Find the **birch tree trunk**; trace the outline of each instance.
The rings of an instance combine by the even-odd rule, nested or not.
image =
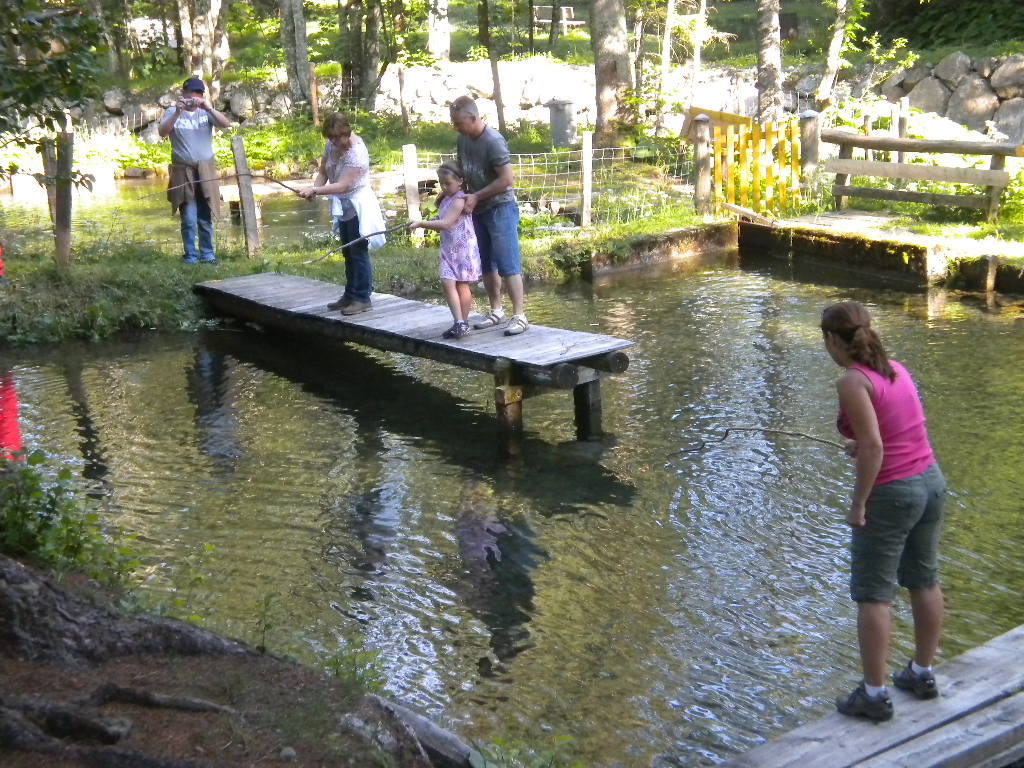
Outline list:
[[[361,60],[359,97],[368,109],[372,109],[377,85],[377,73],[381,63],[381,27],[382,11],[379,0],[371,0],[366,8],[364,32],[362,36],[363,47]]]
[[[815,92],[815,108],[820,111],[831,105],[833,92],[841,61],[842,49],[846,34],[848,15],[848,0],[836,0],[836,19],[826,59],[824,72]]]
[[[774,122],[780,120],[783,114],[782,95],[782,67],[779,16],[780,0],[757,0],[758,16],[758,33],[759,41],[757,82],[758,94],[758,122]]]
[[[192,15],[189,0],[176,0],[178,15],[178,28],[180,39],[180,48],[183,68],[187,73],[196,74],[195,62],[195,41],[192,20]]]
[[[451,30],[448,13],[448,0],[430,0],[428,11],[428,53],[435,59],[443,61],[450,60]]]
[[[288,79],[289,93],[293,101],[306,101],[311,98],[310,71],[306,30],[306,22],[304,14],[302,0],[280,0],[281,26],[281,35]]]
[[[213,102],[220,97],[220,80],[229,52],[226,30],[226,22],[230,0],[205,0],[197,5],[193,23],[193,37],[194,43],[193,72],[199,71],[209,87],[209,97]]]
[[[497,56],[494,50],[491,35],[489,13],[489,0],[479,0],[478,7],[479,42],[484,45],[488,52],[493,85],[493,99],[496,106],[500,133],[506,135],[506,125],[502,98]]]
[[[699,0],[697,19],[693,34],[692,75],[691,79],[690,100],[691,106],[695,99],[701,68],[702,49],[705,42],[706,34],[707,0]]]
[[[597,114],[595,136],[598,146],[615,146],[619,139],[617,123],[627,119],[623,103],[625,97],[632,84],[631,71],[623,0],[591,0],[591,45],[594,52]]]
[[[675,26],[676,8],[676,0],[667,0],[666,11],[666,21],[662,41],[660,56],[660,66],[657,105],[658,110],[655,131],[656,137],[661,134],[665,106],[664,102],[671,68],[671,55],[672,33]]]

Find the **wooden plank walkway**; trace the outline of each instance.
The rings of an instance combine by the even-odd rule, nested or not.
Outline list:
[[[1024,757],[1024,626],[1018,627],[935,668],[941,693],[938,699],[924,702],[890,686],[896,716],[890,721],[878,724],[833,713],[816,722],[810,723],[756,748],[725,764],[734,768],[936,768],[1003,768]]]
[[[194,289],[215,311],[278,330],[338,339],[495,374],[495,399],[502,435],[508,438],[522,431],[522,400],[551,389],[573,389],[578,439],[594,439],[601,435],[601,405],[599,384],[601,377],[626,370],[629,360],[624,350],[633,345],[631,341],[610,336],[532,325],[524,335],[505,336],[502,327],[472,331],[462,339],[450,340],[440,336],[453,322],[447,307],[374,292],[371,311],[347,317],[325,306],[340,295],[340,285],[273,272],[198,283]]]

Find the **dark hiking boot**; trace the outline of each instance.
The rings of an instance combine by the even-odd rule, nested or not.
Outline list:
[[[918,699],[932,699],[937,697],[939,693],[934,675],[930,670],[920,674],[914,673],[910,661],[908,664],[893,675],[893,682],[896,688],[913,693]]]
[[[372,310],[372,304],[368,301],[353,300],[341,309],[341,315],[349,316]]]
[[[887,693],[883,693],[878,697],[869,697],[862,682],[847,696],[837,698],[836,703],[837,710],[844,715],[866,718],[876,722],[887,721],[893,717],[893,708],[891,700]]]
[[[352,299],[343,295],[336,300],[327,304],[327,308],[330,310],[340,310],[352,303]]]

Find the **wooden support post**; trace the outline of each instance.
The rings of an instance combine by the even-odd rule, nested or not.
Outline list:
[[[819,161],[820,143],[820,113],[809,109],[799,116],[800,134],[800,182],[805,201],[809,200],[812,196]]]
[[[987,220],[991,221],[995,219],[997,215],[1001,196],[1005,187],[999,186],[989,186],[988,191],[989,199],[987,213]],[[990,165],[991,170],[1002,171],[1005,166],[1005,156],[1001,155],[993,155]]]
[[[872,135],[872,116],[870,112],[868,112],[863,115],[862,126],[862,132],[864,136],[868,136]],[[874,159],[874,153],[868,148],[865,152],[865,159],[869,160],[869,161]]]
[[[909,109],[909,97],[901,97],[898,102],[897,132],[899,138],[906,138],[908,129]],[[897,155],[897,162],[901,163],[905,163],[905,153],[901,151]]]
[[[696,176],[695,183],[694,202],[696,214],[707,215],[712,213],[711,178],[711,130],[710,119],[705,113],[695,117],[696,129],[695,127],[694,159]]]
[[[591,441],[600,439],[603,435],[602,426],[602,411],[600,387],[600,378],[589,382],[577,385],[573,390],[575,420],[577,439],[583,441]]]
[[[319,93],[314,64],[311,61],[309,66],[310,72],[310,98],[313,124],[316,128],[320,126],[319,111]]]
[[[407,144],[402,146],[403,160],[404,187],[407,206],[407,213],[409,221],[419,220],[422,218],[420,210],[420,201],[418,189],[418,166],[417,153],[415,144]],[[414,244],[421,245],[423,241],[424,230],[416,229],[410,234]]]
[[[247,161],[243,139],[240,135],[234,135],[231,140],[231,144],[234,160],[245,241],[248,258],[253,259],[257,258],[260,248],[259,225],[252,185],[252,176]]]
[[[518,381],[515,370],[509,360],[501,359],[495,363],[495,402],[498,427],[499,451],[504,456],[519,456],[523,429],[522,406],[524,395],[523,387]]]
[[[852,159],[853,151],[853,146],[849,144],[845,144],[840,147],[839,159]],[[847,202],[846,197],[841,195],[833,195],[833,206],[835,210],[840,210],[846,207]],[[849,178],[849,174],[837,174],[835,178],[835,187],[841,187],[845,186]]]
[[[71,262],[72,178],[74,134],[70,132],[61,132],[57,134],[56,151],[54,218],[55,256],[57,266],[62,269],[70,268]]]
[[[585,131],[582,137],[581,161],[582,181],[581,227],[590,227],[592,219],[593,184],[593,132]]]

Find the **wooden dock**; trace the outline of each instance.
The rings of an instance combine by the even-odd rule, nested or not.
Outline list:
[[[878,724],[833,713],[816,722],[804,725],[725,764],[734,768],[944,768],[1006,768],[1024,757],[1024,628],[1018,627],[935,668],[941,694],[938,699],[923,702],[890,686],[896,716],[890,721]]]
[[[430,359],[495,375],[495,400],[500,435],[508,445],[522,430],[522,404],[525,398],[559,389],[573,391],[577,439],[597,439],[602,435],[600,379],[627,370],[629,359],[623,350],[633,345],[632,341],[603,335],[532,325],[525,334],[508,337],[501,327],[472,331],[462,339],[444,340],[441,335],[453,322],[447,307],[375,292],[371,311],[347,317],[325,307],[342,292],[339,285],[275,272],[198,283],[193,290],[219,313],[289,333],[329,338]]]

